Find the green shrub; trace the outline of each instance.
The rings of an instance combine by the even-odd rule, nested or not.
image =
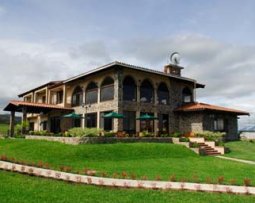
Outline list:
[[[104,132],[104,136],[107,137],[115,137],[116,135],[116,133],[112,132]]]
[[[185,137],[182,137],[178,140],[181,142],[189,142],[189,139]]]
[[[160,134],[160,137],[170,137],[170,135],[166,133],[162,134]]]
[[[170,137],[177,137],[177,138],[182,136],[183,135],[179,132],[175,132],[171,134]]]
[[[199,148],[199,144],[195,142],[190,142],[189,147],[192,148]]]
[[[146,131],[143,131],[142,133],[142,137],[153,137],[154,135],[154,133]]]
[[[72,128],[68,130],[67,135],[71,136],[72,137],[92,137],[99,136],[101,130],[96,128]]]
[[[211,141],[220,142],[224,139],[222,138],[227,134],[224,132],[218,132],[206,131],[202,131],[204,132],[199,132],[195,133],[196,138],[197,137],[202,137],[206,139],[204,140]]]

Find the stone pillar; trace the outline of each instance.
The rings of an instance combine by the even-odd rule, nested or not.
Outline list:
[[[136,120],[136,133],[139,134],[140,130],[140,120]],[[140,110],[138,111],[136,111],[136,118],[140,117]]]
[[[158,136],[158,131],[159,131],[158,127],[159,121],[157,118],[155,121],[154,119],[154,132],[155,136]],[[155,110],[154,115],[156,117],[158,117],[158,114]]]
[[[97,127],[99,130],[100,126],[100,111],[97,111]]]
[[[23,116],[22,114],[22,123],[25,124],[23,123],[27,122],[27,109],[28,108],[24,107],[22,109]],[[24,125],[22,128],[22,134],[25,134],[26,132],[26,128]]]
[[[82,116],[81,121],[82,123],[82,127],[84,130],[85,126],[85,113],[83,113]]]
[[[14,136],[14,132],[15,120],[15,111],[11,111],[10,118],[9,134],[10,137],[13,137]]]

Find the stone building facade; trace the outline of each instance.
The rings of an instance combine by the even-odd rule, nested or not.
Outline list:
[[[246,112],[224,108],[198,109],[190,111],[186,111],[185,107],[196,106],[196,90],[205,86],[199,83],[195,80],[188,78],[182,77],[181,73],[182,67],[170,64],[165,66],[163,72],[118,62],[114,62],[85,73],[63,81],[54,81],[28,91],[19,95],[27,105],[24,103],[20,104],[18,109],[18,102],[12,102],[4,109],[11,112],[20,111],[27,113],[24,118],[30,122],[30,128],[33,130],[46,130],[56,132],[63,132],[74,126],[87,127],[94,127],[115,131],[124,131],[133,135],[138,135],[142,130],[151,131],[154,135],[167,134],[175,132],[180,132],[184,133],[207,130],[218,130],[216,119],[223,118],[223,124],[220,119],[220,130],[226,130],[229,139],[237,139],[237,115],[244,115],[249,114]],[[104,119],[103,115],[110,112],[116,112],[124,115],[124,119]],[[62,117],[66,114],[71,111],[82,116],[80,119],[71,119]],[[146,114],[158,118],[147,121],[137,120],[140,116]],[[37,109],[32,108],[30,104],[35,104],[39,105]],[[63,108],[57,110],[55,107]]]

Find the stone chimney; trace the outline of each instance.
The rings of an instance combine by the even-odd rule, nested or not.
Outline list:
[[[177,65],[171,64],[167,64],[169,65],[165,65],[164,68],[164,73],[171,75],[177,76],[181,76],[181,69],[182,71],[183,67]]]

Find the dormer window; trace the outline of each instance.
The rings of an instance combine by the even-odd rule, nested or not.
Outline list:
[[[183,103],[189,103],[193,102],[193,95],[191,90],[187,87],[185,87],[182,92],[182,97]]]

